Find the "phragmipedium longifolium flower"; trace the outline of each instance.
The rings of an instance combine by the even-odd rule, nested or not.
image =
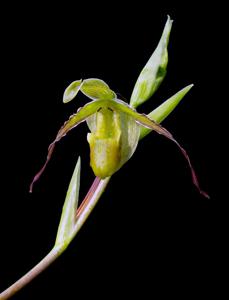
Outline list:
[[[119,99],[114,91],[102,80],[94,78],[73,81],[67,88],[64,93],[63,102],[67,103],[73,100],[80,91],[91,100],[81,108],[67,120],[58,132],[54,141],[50,144],[46,161],[44,165],[34,178],[30,187],[30,191],[32,191],[34,182],[37,181],[43,172],[53,153],[56,143],[62,139],[67,133],[84,121],[88,124],[89,131],[87,135],[87,139],[90,149],[90,164],[96,177],[90,189],[78,208],[78,200],[80,181],[80,157],[78,160],[66,195],[58,230],[55,245],[45,258],[26,274],[1,294],[0,295],[0,300],[7,299],[13,295],[51,264],[67,247],[82,226],[96,204],[109,181],[112,175],[116,172],[129,160],[136,150],[139,142],[142,139],[153,130],[175,143],[179,148],[186,159],[191,171],[192,181],[201,194],[208,198],[209,196],[203,191],[200,188],[198,180],[187,153],[170,132],[159,124],[170,114],[192,87],[194,85],[191,84],[182,89],[147,115],[138,113],[136,108],[151,98],[158,88],[166,75],[166,70],[168,62],[168,46],[170,33],[172,25],[172,20],[168,17],[160,40],[154,52],[140,74],[138,78],[132,93],[129,104]]]
[[[180,145],[170,132],[148,116],[139,113],[128,104],[117,98],[116,94],[112,91],[106,83],[102,80],[93,78],[82,81],[75,81],[66,90],[64,96],[64,102],[69,102],[81,91],[92,100],[83,107],[79,109],[77,113],[71,116],[60,129],[55,139],[49,146],[47,159],[45,164],[35,177],[31,185],[31,190],[35,181],[39,179],[47,164],[51,157],[56,143],[72,129],[84,121],[86,121],[91,132],[86,136],[90,147],[90,164],[95,175],[102,179],[112,176],[115,172],[121,168],[123,164],[127,162],[136,149],[139,139],[141,126],[153,130],[174,142],[179,148],[190,166],[193,183],[203,195],[207,197],[206,193],[200,189],[196,174],[192,166],[188,155],[184,148]]]

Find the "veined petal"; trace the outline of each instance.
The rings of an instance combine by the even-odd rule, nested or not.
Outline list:
[[[69,131],[84,121],[91,115],[95,113],[100,107],[102,107],[108,103],[109,103],[109,100],[96,100],[98,101],[93,101],[87,104],[83,107],[79,109],[77,113],[71,116],[68,121],[66,121],[59,131],[55,139],[50,145],[48,149],[48,152],[45,164],[44,165],[41,169],[35,176],[30,186],[30,192],[32,192],[33,186],[34,183],[39,179],[41,175],[44,171],[48,163],[51,158],[56,142],[58,142],[62,137],[66,135],[68,131]]]

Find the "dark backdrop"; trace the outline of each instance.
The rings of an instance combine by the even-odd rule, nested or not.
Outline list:
[[[158,43],[168,13],[174,21],[170,39],[168,72],[165,80],[153,98],[138,110],[146,113],[188,84],[195,83],[194,87],[172,115],[163,123],[188,151],[199,177],[201,185],[211,196],[211,200],[204,199],[195,189],[191,182],[190,173],[186,162],[174,144],[155,133],[150,135],[141,142],[133,158],[114,176],[96,208],[83,228],[65,253],[47,270],[13,299],[54,299],[65,293],[64,299],[85,297],[120,298],[122,294],[127,298],[139,293],[141,299],[153,298],[159,292],[186,296],[200,288],[200,292],[212,291],[217,276],[215,270],[220,265],[218,251],[221,247],[219,212],[214,169],[217,163],[215,152],[217,142],[216,125],[211,123],[215,115],[213,105],[219,92],[215,82],[218,65],[217,53],[223,8],[206,6],[202,10],[198,5],[168,6],[142,1],[138,4],[131,4],[128,8],[114,3],[61,5],[50,8],[32,5],[9,8],[5,12],[7,16],[3,29],[3,75],[1,117],[2,126],[1,151],[1,210],[0,288],[4,289],[37,263],[52,248],[67,187],[78,156],[82,157],[81,200],[94,179],[89,164],[89,150],[86,140],[87,126],[82,124],[59,143],[47,170],[35,187],[33,195],[27,193],[30,181],[45,159],[47,147],[64,121],[88,100],[82,96],[65,106],[62,102],[63,91],[71,81],[82,78],[98,77],[106,81],[114,91],[118,92],[128,99],[138,75]]]

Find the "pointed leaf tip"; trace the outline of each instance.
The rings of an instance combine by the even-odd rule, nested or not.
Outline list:
[[[165,101],[159,106],[151,112],[148,116],[150,118],[158,123],[160,123],[173,111],[183,98],[190,90],[190,89],[195,85],[191,84],[179,91],[167,100]],[[151,132],[151,130],[147,128],[143,127],[141,127],[140,130],[140,139],[141,139]]]
[[[71,239],[75,223],[75,218],[76,212],[78,205],[78,200],[80,184],[80,177],[81,161],[80,157],[79,157],[72,176],[68,189],[66,196],[66,197],[62,211],[61,219],[59,225],[56,240],[55,245],[59,244],[66,243],[66,247],[67,246]]]

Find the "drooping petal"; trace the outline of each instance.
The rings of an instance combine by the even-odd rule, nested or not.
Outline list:
[[[207,198],[209,198],[208,194],[205,192],[201,190],[197,177],[188,155],[184,148],[177,142],[170,132],[160,125],[146,116],[147,115],[137,113],[136,111],[131,108],[125,103],[120,100],[115,100],[117,101],[112,101],[112,102],[116,109],[126,113],[135,118],[136,122],[143,126],[156,131],[157,133],[162,135],[171,140],[177,145],[188,162],[191,172],[193,184],[195,185],[201,194]]]
[[[65,90],[63,97],[63,102],[66,103],[67,103],[74,99],[78,93],[81,87],[83,82],[82,83],[82,79],[80,80],[78,80],[71,83]]]
[[[35,176],[30,186],[30,192],[32,192],[33,186],[34,183],[39,179],[41,175],[44,171],[48,163],[51,158],[56,142],[58,142],[62,137],[66,135],[68,131],[69,131],[84,121],[91,115],[95,113],[100,107],[102,107],[107,104],[109,100],[96,100],[98,101],[93,101],[87,104],[83,107],[79,109],[77,113],[71,116],[68,121],[66,121],[59,131],[55,139],[50,145],[48,149],[48,152],[45,164],[44,165],[41,169]]]
[[[85,95],[93,100],[111,100],[116,98],[117,97],[116,95],[103,80],[98,79],[94,78],[90,78],[83,81],[83,85],[81,87],[81,93],[82,91]]]

